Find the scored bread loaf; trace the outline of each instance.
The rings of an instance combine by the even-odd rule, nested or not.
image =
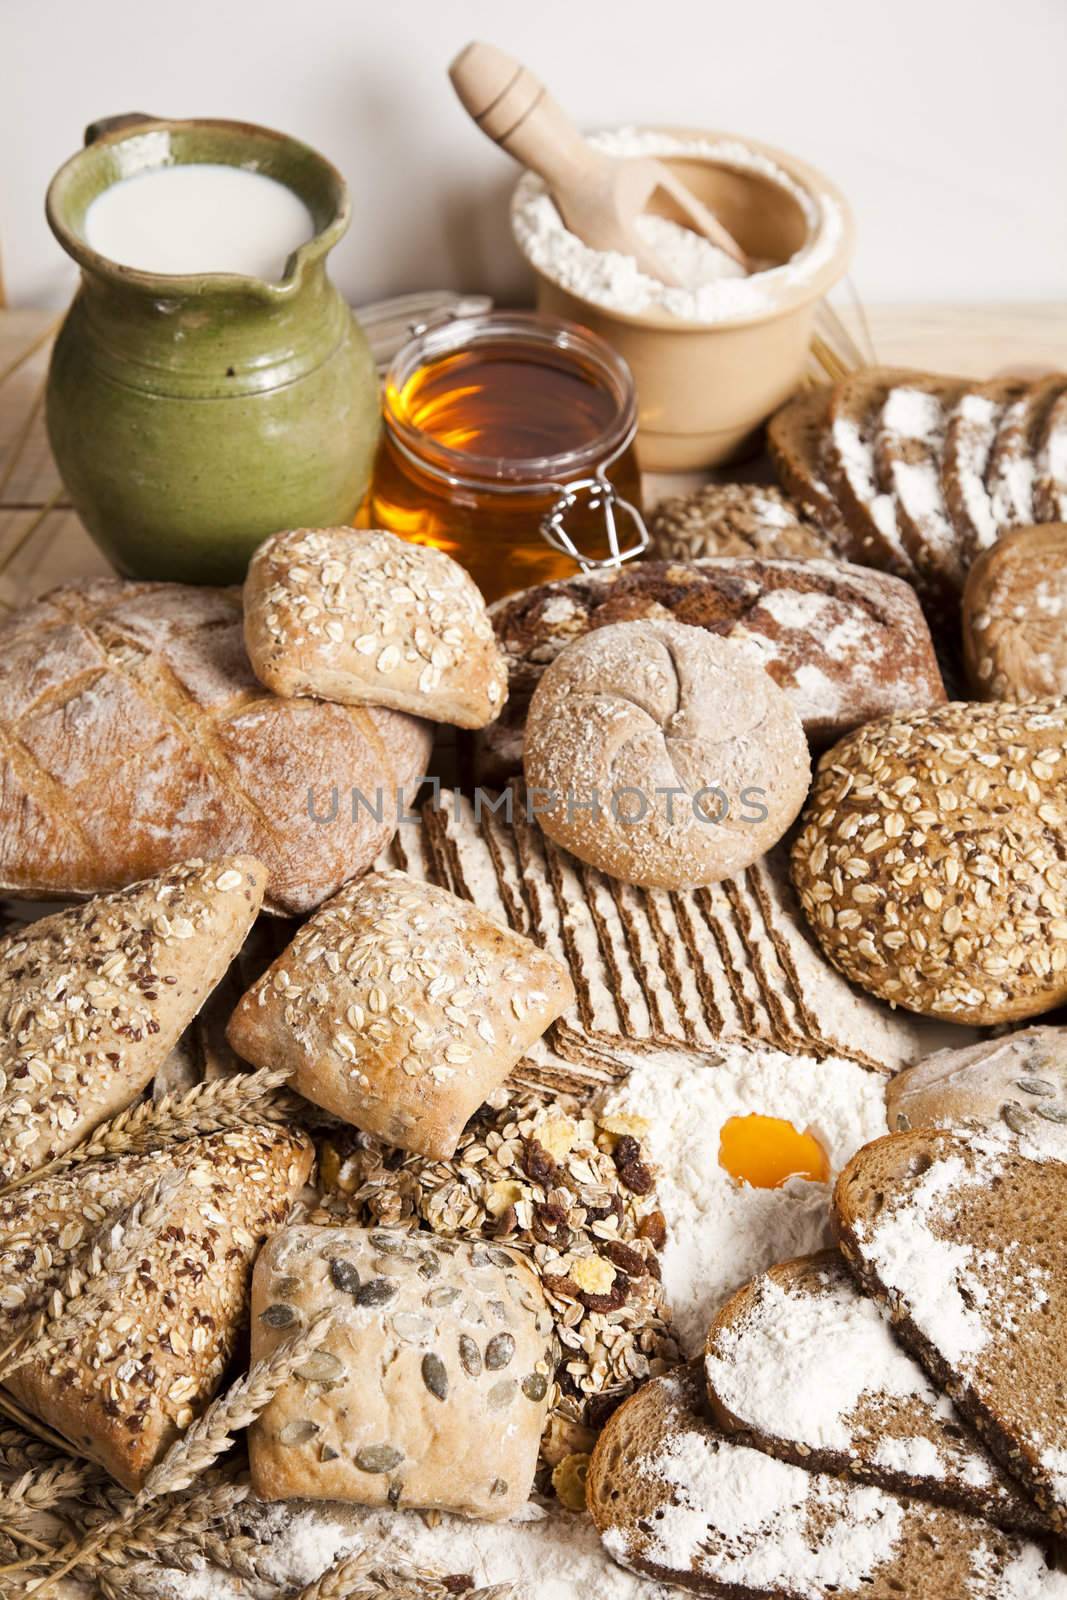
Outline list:
[[[971,569],[964,592],[963,609],[964,657],[972,689],[978,699],[1024,701],[1067,695],[1067,524],[1054,523],[1012,530],[981,555]]]
[[[530,703],[524,751],[525,776],[544,833],[573,854],[623,882],[667,889],[691,888],[734,875],[770,848],[796,817],[808,788],[810,765],[802,724],[786,695],[762,667],[751,648],[677,622],[649,620],[599,628],[559,655],[542,675]]]
[[[705,1416],[702,1364],[696,1363],[647,1384],[611,1417],[595,1448],[586,1485],[589,1509],[609,1556],[621,1564],[650,1578],[723,1600],[888,1600],[923,1596],[923,1600],[1008,1600],[1061,1600],[1067,1593],[1067,1577],[1051,1569],[1038,1546],[957,1511],[775,1460],[719,1432]]]
[[[6,1384],[17,1401],[60,1433],[131,1491],[139,1488],[150,1468],[216,1393],[246,1319],[252,1266],[261,1241],[279,1226],[309,1176],[313,1154],[309,1141],[299,1133],[250,1126],[183,1142],[167,1152],[169,1168],[185,1174],[168,1207],[168,1221],[136,1270],[117,1289],[114,1301],[95,1325],[15,1373]],[[74,1206],[84,1190],[77,1175],[55,1180],[55,1210],[66,1207],[72,1224],[78,1223]],[[160,1172],[160,1162],[149,1157],[144,1164],[142,1194]],[[16,1218],[27,1206],[24,1190],[10,1196]],[[116,1177],[119,1189],[131,1179],[129,1168]],[[33,1213],[40,1222],[42,1206],[38,1197]]]
[[[1022,706],[961,704],[886,719],[853,733],[823,756],[791,855],[792,876],[806,916],[827,957],[849,978],[891,1003],[947,1020],[983,1025],[1030,1017],[1050,1010],[1067,998],[1067,703],[1047,701]]]
[[[291,945],[242,999],[230,1023],[227,1036],[236,1051],[259,1067],[287,1067],[299,1093],[349,1122],[394,1144],[438,1159],[452,1156],[466,1121],[527,1050],[574,1000],[574,989],[564,965],[524,937],[500,926],[466,900],[395,871],[373,874],[345,888],[302,927]]]
[[[309,910],[370,864],[396,827],[399,794],[413,800],[412,782],[423,775],[431,743],[426,724],[391,710],[278,699],[264,690],[251,671],[243,645],[240,591],[95,579],[59,588],[0,624],[0,888],[19,895],[77,896],[120,887],[185,859],[240,852],[256,856],[268,871],[267,906],[294,914]]]
[[[312,696],[341,703],[383,706],[464,727],[481,727],[498,714],[506,695],[506,673],[480,591],[471,576],[444,551],[411,543],[386,532],[334,528],[281,533],[267,540],[253,555],[244,588],[244,634],[251,665],[262,683],[281,696]]]
[[[517,1252],[404,1229],[297,1226],[274,1236],[257,1261],[253,1284],[252,1358],[258,1361],[323,1309],[333,1317],[324,1340],[277,1393],[250,1431],[249,1450],[254,1491],[264,1499],[321,1498],[365,1505],[444,1510],[497,1521],[518,1512],[529,1499],[557,1356],[552,1320],[535,1274]]]
[[[1010,1531],[1047,1535],[1050,1524],[1010,1475],[992,1460],[946,1398],[934,1389],[920,1366],[895,1339],[876,1303],[861,1294],[838,1251],[829,1250],[774,1266],[738,1292],[720,1311],[708,1334],[704,1363],[712,1414],[718,1425],[778,1459],[812,1470],[852,1476],[888,1491],[953,1506]]]
[[[750,640],[771,677],[793,702],[813,747],[824,747],[856,725],[893,712],[942,702],[944,691],[927,626],[912,587],[888,575],[839,561],[727,557],[688,561],[643,561],[614,571],[577,575],[509,596],[492,606],[493,623],[507,662],[510,685],[509,699],[499,719],[475,737],[477,780],[498,785],[521,769],[523,733],[531,695],[550,661],[578,638],[612,623],[672,619],[724,637]]]
[[[923,1127],[982,1127],[1019,1138],[1067,1161],[1067,1028],[1031,1027],[961,1048],[936,1051],[896,1075],[887,1086],[887,1114],[891,1132]]]
[[[1064,1272],[1065,1164],[1043,1155],[1035,1159],[997,1137],[922,1129],[888,1136],[860,1150],[839,1176],[834,1195],[834,1222],[842,1250],[861,1286],[887,1308],[899,1337],[980,1432],[992,1453],[1027,1487],[1060,1532],[1067,1531],[1067,1414],[1063,1393],[1063,1348],[1067,1333],[1067,1276]]]
[[[36,1169],[80,1142],[95,1126],[127,1105],[143,1090],[234,959],[261,906],[265,884],[264,868],[250,857],[233,856],[210,862],[191,861],[146,881],[23,926],[0,940],[0,1183]]]

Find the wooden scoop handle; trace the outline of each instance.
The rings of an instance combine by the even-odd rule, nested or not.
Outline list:
[[[595,175],[602,161],[537,78],[513,58],[492,45],[472,41],[453,61],[448,72],[460,101],[483,132],[520,163],[536,172],[553,189],[570,187],[580,174]]]

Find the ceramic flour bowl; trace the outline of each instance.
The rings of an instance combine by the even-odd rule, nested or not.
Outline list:
[[[147,578],[206,583],[240,582],[252,550],[279,528],[343,524],[354,516],[368,481],[379,428],[378,383],[367,341],[326,272],[326,255],[349,227],[347,186],[333,167],[306,145],[264,128],[216,120],[171,121],[125,117],[89,129],[87,147],[59,170],[48,191],[47,218],[60,243],[82,270],[81,286],[56,342],[47,389],[47,421],[53,452],[72,502],[99,546],[121,573]],[[276,281],[233,272],[158,273],[120,265],[90,246],[85,219],[94,200],[113,185],[176,164],[228,166],[274,178],[308,208],[310,236],[284,261]]]
[[[668,139],[714,149],[714,154],[653,151],[709,206],[752,258],[782,264],[739,286],[728,284],[719,321],[683,320],[660,308],[625,313],[573,292],[534,260],[538,310],[588,326],[609,342],[627,362],[636,380],[639,407],[638,456],[645,471],[686,471],[716,466],[749,452],[765,419],[798,388],[805,372],[818,302],[847,271],[853,250],[853,220],[842,194],[813,168],[778,149],[746,139],[689,128],[652,129]],[[539,181],[526,174],[513,202],[513,224],[530,185]],[[515,235],[528,260],[532,254],[518,226]]]

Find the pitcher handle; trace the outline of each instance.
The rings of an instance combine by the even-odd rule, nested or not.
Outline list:
[[[88,147],[106,135],[145,123],[155,122],[159,119],[143,112],[129,112],[102,118],[94,121],[87,126],[84,133],[84,145]]]

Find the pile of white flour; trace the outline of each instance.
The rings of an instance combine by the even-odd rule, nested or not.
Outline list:
[[[809,240],[787,263],[746,276],[729,256],[679,224],[649,215],[638,222],[643,236],[679,279],[680,287],[672,287],[640,271],[634,257],[591,249],[567,229],[543,181],[531,172],[524,175],[517,186],[511,211],[516,240],[531,263],[543,274],[576,296],[606,308],[632,314],[658,310],[684,321],[712,324],[757,314],[773,306],[784,288],[809,279],[833,254],[842,236],[843,218],[834,198],[802,187],[769,157],[734,139],[688,141],[662,133],[626,128],[593,135],[588,142],[598,149],[617,156],[666,155],[703,156],[766,177],[789,192],[800,206],[809,227]]]

